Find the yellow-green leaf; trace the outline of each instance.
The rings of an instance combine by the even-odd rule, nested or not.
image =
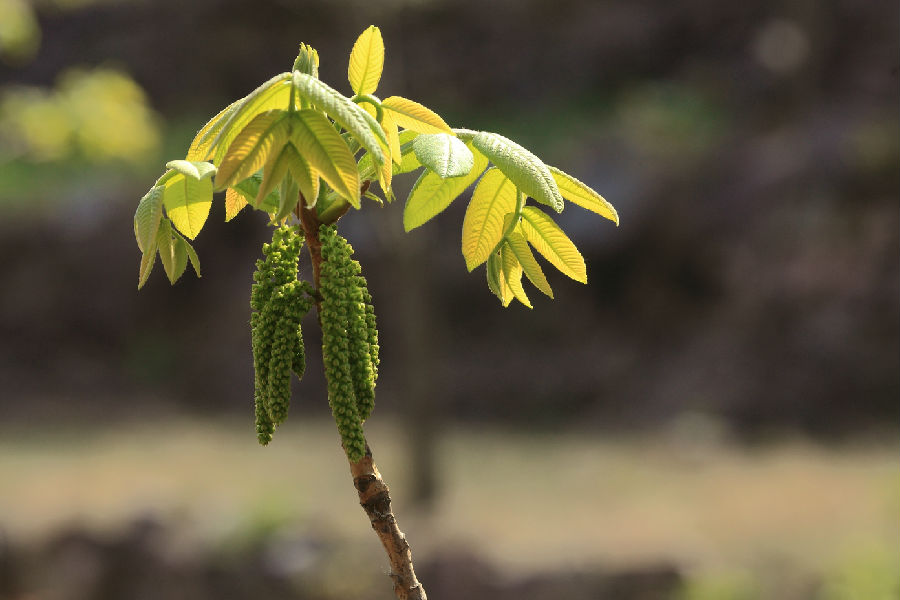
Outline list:
[[[189,242],[188,242],[179,234],[177,230],[172,230],[177,243],[182,246],[187,255],[187,257],[193,268],[197,277],[201,277],[201,273],[199,259],[196,252]],[[182,268],[183,273],[184,268]]]
[[[539,264],[534,257],[526,240],[522,234],[516,231],[512,231],[507,237],[506,243],[515,255],[524,273],[533,284],[542,292],[551,298],[553,298],[552,290]]]
[[[292,135],[291,140],[301,156],[307,161],[334,190],[356,208],[360,208],[360,187],[356,161],[343,139],[336,131],[329,120],[314,110],[306,109],[293,114],[291,119]]]
[[[168,220],[164,220],[161,224],[157,237],[157,245],[160,259],[170,284],[174,284],[183,271],[187,261],[186,253],[182,247],[182,252],[184,260],[182,265],[176,250],[176,245],[173,239],[171,227]],[[180,273],[178,267],[181,266]]]
[[[538,208],[531,206],[526,206],[522,212],[522,218],[519,225],[524,236],[538,252],[562,273],[575,280],[583,283],[587,283],[586,268],[582,255],[571,241],[555,222]]]
[[[472,168],[474,159],[472,151],[461,141],[452,135],[443,133],[435,134],[420,134],[413,142],[413,150],[420,163],[444,178],[456,177],[466,175]]]
[[[384,44],[380,30],[372,24],[363,32],[356,41],[351,52],[348,68],[348,79],[355,94],[373,94],[376,90],[383,70],[384,58]]]
[[[395,120],[389,111],[383,111],[383,116],[381,125],[387,137],[392,161],[397,165],[401,165],[402,155],[398,126]]]
[[[507,243],[504,243],[500,249],[501,261],[502,278],[508,287],[511,295],[517,299],[524,305],[529,308],[533,308],[526,294],[522,285],[522,278],[523,270],[515,255]],[[507,306],[511,300],[504,299],[504,306]]]
[[[487,132],[480,132],[472,139],[472,145],[491,160],[517,187],[521,191],[539,202],[552,207],[557,212],[562,212],[564,203],[555,181],[546,165],[536,156],[520,145],[498,134]]]
[[[466,261],[467,268],[470,272],[479,265],[485,262],[502,237],[505,215],[515,210],[517,197],[515,185],[498,169],[490,168],[484,174],[475,189],[466,211],[462,229],[462,253]]]
[[[233,219],[248,203],[247,199],[233,188],[228,188],[225,197],[225,208],[226,212],[225,221],[227,222]]]
[[[176,160],[166,162],[166,168],[171,169],[198,180],[204,178],[214,176],[217,170],[215,166],[208,162],[202,161]]]
[[[293,145],[288,141],[281,149],[275,152],[271,152],[263,168],[263,178],[256,195],[254,202],[254,208],[259,208],[268,194],[274,190],[281,182],[288,170],[290,158],[290,155],[286,153],[286,149]]]
[[[136,210],[134,221],[135,236],[139,248],[143,253],[151,246],[156,237],[162,215],[164,186],[154,186],[140,201]]]
[[[318,172],[301,156],[292,144],[286,144],[284,151],[288,156],[288,166],[294,180],[298,183],[300,190],[304,197],[307,207],[311,207],[315,205],[319,194],[320,180]]]
[[[147,281],[155,263],[157,252],[155,241],[155,239],[151,246],[144,251],[142,257],[139,269],[139,276],[138,289],[141,289]]]
[[[414,101],[398,96],[392,96],[382,100],[382,108],[390,112],[396,123],[401,127],[421,133],[446,133],[455,135],[445,121],[438,115],[426,107]]]
[[[201,161],[208,158],[215,137],[227,120],[246,98],[241,98],[226,107],[206,123],[197,133],[190,146],[185,160],[192,161]]]
[[[164,205],[169,218],[177,229],[190,239],[194,239],[203,226],[207,218],[211,207],[213,190],[211,180],[207,178],[199,180],[178,173],[166,182],[164,194]]]
[[[600,215],[612,221],[618,226],[619,220],[617,212],[613,206],[594,190],[582,182],[557,168],[550,165],[549,169],[563,198]]]
[[[260,114],[250,121],[233,141],[222,161],[216,176],[216,189],[221,190],[247,178],[262,167],[272,153],[278,153],[288,140],[290,131],[287,122],[287,112],[282,110],[272,110]]]
[[[260,186],[262,182],[262,176],[258,173],[256,173],[248,178],[235,184],[231,189],[243,197],[248,204],[253,204],[257,195]],[[272,213],[276,211],[279,205],[280,200],[278,191],[272,191],[265,199],[263,203],[258,209],[267,213]]]
[[[500,256],[499,251],[491,253],[487,261],[486,270],[487,283],[490,290],[503,302],[504,300],[504,292],[508,293],[508,287],[504,282],[501,287],[501,273]]]
[[[487,159],[476,153],[474,157],[474,165],[468,174],[463,176],[443,179],[432,171],[424,171],[415,184],[408,198],[404,211],[403,219],[405,231],[409,231],[423,224],[447,208],[453,200],[457,197],[478,178],[487,166]]]

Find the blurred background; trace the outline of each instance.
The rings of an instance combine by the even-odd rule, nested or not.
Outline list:
[[[886,0],[725,3],[708,0],[300,1],[0,0],[0,599],[386,599],[392,597],[386,559],[359,506],[326,402],[314,318],[306,326],[309,366],[286,425],[267,449],[257,446],[253,432],[248,298],[253,265],[268,234],[264,217],[247,211],[226,226],[220,198],[195,244],[203,266],[202,281],[189,273],[172,288],[159,271],[136,292],[139,256],[130,225],[138,200],[213,113],[292,63],[301,40],[319,49],[322,79],[347,94],[346,63],[354,39],[370,23],[383,30],[387,61],[378,94],[412,97],[439,112],[451,125],[501,132],[600,191],[620,211],[620,228],[573,205],[558,218],[585,255],[590,285],[582,286],[546,268],[557,299],[531,294],[536,309],[500,308],[479,270],[467,275],[458,244],[466,196],[435,221],[404,235],[399,204],[350,214],[341,223],[368,275],[378,313],[383,352],[377,408],[366,429],[431,598],[798,599],[884,599],[900,597],[900,493],[897,451],[900,405],[898,203],[898,4]],[[405,176],[396,185],[401,204],[415,177]]]

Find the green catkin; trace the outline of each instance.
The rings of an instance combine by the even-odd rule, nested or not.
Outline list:
[[[351,355],[351,340],[357,332],[351,327],[350,318],[356,293],[355,277],[358,272],[358,267],[351,258],[352,249],[346,241],[338,235],[334,226],[322,226],[319,231],[323,260],[320,271],[321,317],[323,337],[323,358],[328,386],[329,402],[348,458],[355,463],[364,456],[366,448],[362,425],[363,420],[357,404]]]
[[[299,323],[311,306],[310,287],[308,283],[297,281],[297,265],[304,238],[292,228],[284,226],[274,230],[271,244],[263,244],[264,258],[256,263],[250,303],[253,311],[250,318],[254,368],[255,372],[254,385],[256,426],[258,439],[263,446],[271,441],[274,430],[287,416],[290,398],[290,374],[292,370],[302,375],[305,359]]]
[[[374,407],[375,397],[375,377],[372,367],[366,314],[362,291],[358,283],[359,265],[357,261],[351,261],[351,269],[346,280],[346,288],[349,294],[346,302],[348,321],[348,338],[349,342],[351,374],[353,382],[357,407],[361,419],[365,421],[371,413]]]

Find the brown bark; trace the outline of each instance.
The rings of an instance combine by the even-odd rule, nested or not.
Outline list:
[[[382,478],[374,461],[370,447],[367,442],[365,456],[358,462],[350,462],[350,469],[354,485],[358,493],[360,504],[368,517],[373,528],[385,549],[389,559],[395,595],[400,600],[428,600],[424,588],[416,578],[409,544],[399,527],[392,511],[389,488]],[[317,291],[319,287],[319,276],[322,259],[321,252],[321,244],[318,237],[319,222],[314,209],[307,209],[304,204],[300,202],[299,215],[312,260],[314,283]],[[320,306],[317,299],[317,311]]]

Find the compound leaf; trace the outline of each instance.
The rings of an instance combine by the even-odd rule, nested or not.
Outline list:
[[[447,133],[453,135],[453,132],[441,117],[426,107],[414,101],[398,96],[392,96],[382,100],[382,109],[390,111],[397,124],[401,127],[421,133]]]
[[[351,87],[356,94],[373,94],[376,90],[382,73],[385,53],[384,44],[380,30],[372,24],[357,38],[350,55],[348,70],[348,77]]]
[[[162,215],[164,186],[153,186],[140,201],[136,210],[134,218],[135,235],[138,247],[142,252],[146,252],[152,245],[156,237]]]
[[[466,211],[462,229],[462,252],[469,272],[486,261],[502,237],[504,226],[504,216],[515,210],[517,197],[515,185],[498,169],[492,167],[485,172],[475,189]]]
[[[563,211],[563,200],[556,183],[549,169],[539,158],[523,147],[498,134],[487,132],[480,132],[472,139],[472,145],[491,160],[522,192],[538,201],[551,207],[558,212]]]
[[[519,300],[522,304],[529,308],[533,308],[526,294],[522,285],[522,281],[523,269],[510,247],[508,243],[504,243],[501,247],[500,253],[501,261],[502,278],[505,282],[512,296]],[[509,305],[511,298],[504,298],[503,303],[504,307]]]
[[[216,179],[216,189],[221,190],[247,178],[262,167],[273,153],[277,154],[288,140],[290,133],[288,112],[276,109],[259,114],[250,121],[232,142],[219,168]]]
[[[190,239],[194,239],[202,228],[208,216],[211,207],[213,190],[211,181],[208,177],[200,180],[177,173],[165,183],[164,200],[163,200],[167,215],[177,229]]]
[[[524,236],[544,258],[564,274],[573,279],[582,283],[587,283],[586,269],[583,257],[572,242],[553,220],[536,207],[527,206],[522,209],[522,218],[519,225]]]
[[[553,298],[552,290],[539,264],[534,257],[524,236],[517,231],[513,231],[508,236],[506,242],[521,266],[524,273],[531,282],[542,292],[551,298]]]
[[[465,144],[452,135],[444,133],[435,134],[421,134],[413,140],[413,150],[420,163],[434,172],[442,178],[457,177],[465,175],[472,169],[474,162],[473,154]]]
[[[563,198],[600,215],[612,221],[618,226],[619,221],[617,212],[613,206],[594,190],[582,182],[557,168],[550,165],[549,169]]]
[[[327,118],[312,109],[305,109],[293,114],[291,121],[293,133],[291,139],[299,153],[337,193],[347,200],[356,208],[360,208],[360,187],[356,161],[346,144]]]
[[[424,171],[415,184],[408,198],[404,211],[403,219],[405,231],[409,231],[423,224],[447,208],[453,200],[478,178],[487,166],[487,159],[480,155],[474,157],[474,165],[467,175],[443,179],[433,171]]]

